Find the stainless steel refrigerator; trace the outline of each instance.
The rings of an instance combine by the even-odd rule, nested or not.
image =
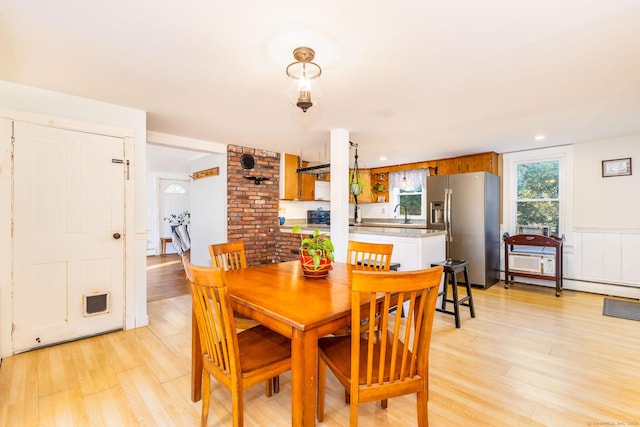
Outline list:
[[[500,243],[499,221],[500,189],[498,176],[485,172],[468,173],[427,177],[427,190],[428,228],[447,231],[447,258],[468,260],[469,279],[472,284],[486,288],[499,281]]]

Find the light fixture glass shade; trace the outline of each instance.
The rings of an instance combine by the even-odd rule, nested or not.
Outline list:
[[[293,55],[296,61],[288,65],[286,69],[286,74],[298,83],[295,97],[296,101],[295,104],[305,112],[315,103],[312,100],[312,93],[314,101],[318,99],[318,95],[312,86],[311,82],[319,77],[322,71],[319,65],[313,62],[315,54],[312,48],[304,47],[299,47],[293,50]]]

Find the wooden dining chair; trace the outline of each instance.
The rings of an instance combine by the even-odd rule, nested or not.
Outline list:
[[[246,255],[243,241],[234,241],[230,242],[209,245],[209,250],[213,267],[220,268],[226,271],[239,269],[247,267]],[[247,329],[256,326],[258,322],[241,316],[235,315],[236,325],[239,329]]]
[[[354,270],[386,271],[390,270],[392,252],[393,250],[393,244],[372,243],[349,240],[347,250],[347,264],[351,265]],[[349,335],[351,328],[348,326],[337,330],[332,334],[336,336]],[[363,320],[363,325],[369,322],[367,317]],[[348,393],[345,393],[345,401],[348,402]],[[377,318],[381,315],[378,313]]]
[[[247,267],[246,254],[243,240],[209,245],[209,250],[213,267],[223,268],[226,271],[239,269]]]
[[[317,417],[319,421],[324,421],[324,403],[326,383],[326,367],[330,368],[343,386],[350,391],[350,426],[355,427],[358,422],[358,404],[380,400],[384,409],[388,398],[413,393],[417,394],[418,427],[428,426],[427,404],[428,400],[428,361],[432,328],[438,291],[443,269],[439,266],[423,270],[400,272],[353,271],[351,325],[353,333],[349,336],[320,338],[319,343],[318,400]],[[377,309],[375,304],[368,303],[376,299],[384,305],[377,331],[372,321],[365,328],[361,327],[361,307],[365,304],[363,315],[374,316]],[[390,314],[388,309],[394,304],[400,304],[404,301],[409,301],[408,317],[402,318],[399,310]]]
[[[230,390],[232,398],[232,411],[233,427],[243,426],[243,390],[263,382],[268,382],[273,378],[291,369],[291,343],[289,339],[261,325],[237,333],[227,285],[223,270],[219,268],[200,267],[191,265],[185,258],[183,262],[188,279],[203,352],[202,363],[204,369],[201,426],[206,427],[210,402],[210,376],[214,377],[218,382]]]
[[[246,253],[243,241],[232,241],[227,243],[213,244],[209,245],[209,250],[213,267],[221,268],[225,271],[247,268]],[[237,328],[242,330],[251,328],[260,324],[255,320],[234,314],[235,322]],[[274,393],[279,393],[279,377],[274,377],[266,386],[266,393],[269,397]]]
[[[352,265],[354,269],[363,270],[388,270],[390,269],[393,244],[372,243],[349,240],[347,250],[347,264]]]

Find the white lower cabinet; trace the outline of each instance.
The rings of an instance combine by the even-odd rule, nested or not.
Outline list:
[[[392,243],[394,246],[391,260],[400,264],[399,271],[406,271],[424,269],[430,267],[432,263],[437,262],[444,261],[446,257],[445,240],[445,236],[444,232],[431,234],[426,236],[413,236],[409,237],[395,235],[391,235],[384,233],[378,234],[362,233],[356,232],[349,233],[349,239],[351,240],[372,243]],[[408,309],[408,304],[405,304],[404,311],[406,313]],[[443,282],[441,282],[440,291],[443,287]],[[440,304],[440,297],[437,302]]]

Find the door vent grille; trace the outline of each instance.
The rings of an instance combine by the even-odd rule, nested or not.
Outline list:
[[[86,294],[84,297],[84,317],[92,316],[109,313],[110,309],[110,304],[109,292],[104,293],[96,294],[88,296]]]

